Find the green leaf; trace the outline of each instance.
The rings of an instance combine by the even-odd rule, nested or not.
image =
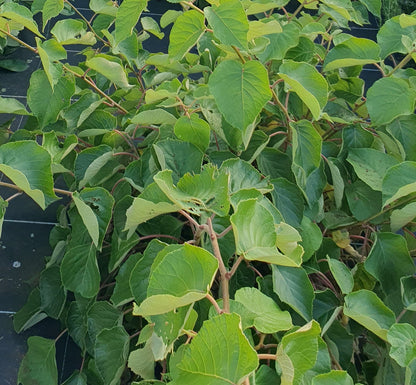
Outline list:
[[[147,0],[124,0],[117,9],[115,23],[115,45],[117,45],[122,41],[132,35],[134,28],[138,22],[141,14],[147,7]]]
[[[267,296],[257,289],[248,287],[245,287],[238,290],[235,294],[235,300],[244,305],[249,311],[253,313],[253,326],[261,333],[269,334],[284,330],[289,330],[292,326],[291,318],[289,313],[280,309],[273,299]]]
[[[318,353],[318,338],[321,332],[319,324],[315,321],[312,321],[292,333],[286,334],[282,339],[278,347],[276,354],[276,361],[281,369],[281,385],[297,385],[301,383],[303,375],[315,365]]]
[[[37,48],[41,59],[42,65],[50,83],[52,89],[54,89],[55,84],[57,83],[62,75],[62,66],[54,62],[67,58],[67,54],[64,48],[54,39],[47,40],[43,42],[38,38],[36,38]]]
[[[107,145],[103,144],[101,145],[87,148],[78,153],[75,162],[74,172],[76,180],[79,184],[79,189],[89,185],[93,186],[101,184],[105,181],[113,176],[122,166],[113,156],[113,149]]]
[[[240,324],[240,319],[238,315],[234,314],[223,314],[204,322],[196,337],[194,337],[191,344],[184,350],[183,355],[176,368],[173,384],[189,385],[197,383],[201,385],[213,385],[214,381],[219,384],[231,383],[235,384],[240,383],[252,372],[258,367],[258,360],[257,355],[242,332]]]
[[[255,189],[264,194],[273,190],[273,186],[269,183],[268,178],[263,178],[261,174],[251,165],[247,162],[237,158],[224,161],[220,169],[220,173],[224,172],[228,174],[230,179],[229,186],[230,194],[234,194],[242,190]]]
[[[304,209],[304,201],[303,194],[295,184],[290,182],[284,178],[272,179],[271,182],[274,188],[271,193],[274,204],[281,214],[285,222],[295,227],[299,227],[302,221]]]
[[[135,350],[130,353],[128,360],[128,367],[136,374],[145,379],[153,379],[155,375],[155,362],[153,354],[152,349],[151,343],[146,343],[144,348],[140,348]],[[154,383],[151,381],[150,385]]]
[[[399,162],[393,157],[383,152],[370,148],[353,148],[349,150],[347,160],[353,167],[358,177],[375,191],[381,191],[383,179],[388,169]]]
[[[141,19],[140,20],[144,31],[148,32],[155,36],[159,39],[163,39],[164,35],[164,33],[160,31],[160,28],[158,24],[153,18],[149,17],[141,17]]]
[[[56,199],[53,189],[53,179],[51,167],[51,158],[48,152],[34,141],[18,141],[4,144],[0,147],[0,171],[6,175],[13,183],[29,196],[43,209],[50,203]],[[17,157],[16,153],[25,154],[23,157]]]
[[[96,56],[84,62],[88,67],[96,71],[101,74],[112,82],[116,85],[124,89],[128,89],[134,87],[128,83],[128,79],[125,71],[123,67],[119,63],[108,60],[103,57]]]
[[[288,23],[282,26],[282,32],[277,34],[265,35],[270,40],[270,44],[266,48],[264,52],[259,55],[260,60],[264,63],[270,60],[282,60],[285,58],[286,54],[289,49],[298,45],[299,40],[300,26],[296,23]]]
[[[409,115],[414,112],[415,104],[415,91],[409,87],[409,85],[405,80],[396,78],[387,77],[378,80],[368,89],[366,105],[373,124],[378,126],[392,122],[396,118],[401,115]]]
[[[168,50],[169,56],[177,60],[181,60],[185,55],[198,41],[205,31],[204,17],[205,16],[194,10],[190,10],[180,15],[176,20],[172,28],[169,38],[170,42]]]
[[[255,199],[244,200],[239,203],[235,212],[230,218],[236,242],[236,254],[243,255],[245,259],[251,260],[255,260],[287,266],[300,266],[302,259],[303,249],[298,243],[301,239],[298,232],[293,228],[283,222],[275,226],[274,218],[270,212]]]
[[[112,216],[112,211],[114,203],[114,199],[108,191],[101,187],[95,187],[93,188],[84,188],[80,193],[74,192],[72,196],[73,200],[84,223],[96,247],[100,250]]]
[[[205,16],[210,26],[212,27],[214,35],[221,43],[235,46],[242,49],[247,49],[247,35],[249,28],[248,21],[241,2],[237,0],[227,0],[221,2],[220,6],[214,5],[204,8]]]
[[[286,303],[291,307],[307,321],[312,320],[312,308],[314,296],[314,290],[306,272],[303,268],[297,268],[272,265],[273,281],[273,290],[278,296],[280,300]]]
[[[315,120],[319,119],[322,110],[326,105],[328,97],[328,85],[324,77],[312,65],[305,63],[301,63],[289,60],[285,60],[279,68],[279,75],[285,82],[289,86],[289,90],[293,90],[306,105],[311,112]]]
[[[292,155],[293,162],[291,167],[298,185],[304,192],[306,191],[308,178],[319,168],[321,161],[322,138],[311,123],[305,120],[303,120],[290,124],[292,129],[293,139],[292,148],[293,146]]]
[[[28,104],[33,114],[37,117],[41,129],[42,128],[57,121],[60,111],[62,110],[70,105],[70,99],[75,91],[75,85],[72,79],[65,76],[61,77],[52,90],[47,74],[42,70],[37,70],[32,75],[30,79],[30,84],[27,95]]]
[[[116,16],[116,15],[118,8],[111,0],[90,0],[89,5],[90,9],[96,13],[111,16]]]
[[[94,297],[99,292],[100,276],[96,256],[96,248],[91,244],[90,246],[84,245],[79,245],[68,249],[63,258],[61,266],[61,275],[64,286],[67,289],[77,293],[86,298]]]
[[[325,58],[324,67],[324,71],[329,71],[343,67],[376,63],[380,62],[380,49],[377,43],[371,40],[363,38],[351,37],[331,49]]]
[[[404,367],[408,366],[413,359],[416,358],[416,329],[411,325],[406,323],[402,324],[396,323],[392,325],[387,334],[387,340],[391,345],[389,353],[392,358],[401,366]]]
[[[327,257],[327,259],[330,270],[334,278],[341,290],[342,294],[349,294],[353,290],[354,284],[354,280],[352,275],[350,271],[346,265],[342,262],[332,258]]]
[[[396,16],[386,21],[380,29],[377,35],[377,41],[381,49],[381,58],[385,58],[389,55],[396,52],[398,53],[407,54],[408,50],[403,43],[403,36],[410,38],[413,42],[416,38],[416,25],[405,27],[400,26],[400,16]]]
[[[174,128],[175,135],[180,139],[191,143],[198,147],[202,151],[206,151],[209,145],[210,139],[210,134],[211,130],[209,124],[205,121],[199,118],[197,114],[191,114],[191,117],[184,116],[180,117],[176,122]]]
[[[112,294],[110,300],[114,305],[118,307],[130,302],[134,299],[130,286],[129,281],[131,275],[134,268],[138,262],[142,254],[136,253],[129,256],[127,260],[122,264],[117,274],[116,279],[116,283]]]
[[[159,108],[152,110],[146,110],[139,113],[132,118],[131,122],[135,124],[146,125],[154,125],[169,124],[174,125],[177,120],[175,116],[165,110]]]
[[[78,371],[74,371],[73,374],[61,385],[87,385],[87,377],[85,374]]]
[[[381,0],[360,0],[361,3],[365,5],[369,12],[376,16],[376,17],[381,18]]]
[[[64,0],[46,0],[43,5],[42,9],[43,21],[43,29],[45,29],[47,22],[52,18],[58,16],[63,9],[64,7]]]
[[[60,270],[58,266],[54,265],[46,269],[41,273],[40,278],[39,284],[41,303],[41,309],[51,317],[57,319],[59,318],[63,310],[64,306],[66,302],[66,292],[63,286],[60,274]]]
[[[414,115],[401,116],[396,119],[387,126],[387,130],[395,139],[399,141],[403,148],[406,154],[406,160],[411,161],[416,161],[416,131],[412,129],[416,123],[416,115],[412,114]]]
[[[247,37],[249,41],[250,41],[258,37],[277,33],[281,33],[283,31],[281,26],[277,20],[269,20],[265,22],[262,20],[254,20],[249,22],[249,29]]]
[[[158,253],[162,251],[167,245],[167,244],[155,239],[154,238],[147,246],[144,252],[143,257],[138,260],[135,265],[131,270],[129,281],[130,290],[137,304],[140,304],[146,297],[147,289],[149,280],[150,270],[153,263]]]
[[[301,245],[304,249],[303,261],[308,261],[319,248],[323,240],[322,232],[319,226],[315,222],[308,218],[309,217],[304,216],[298,230],[301,236],[302,240]]]
[[[105,384],[114,385],[119,384],[120,378],[125,368],[129,351],[129,336],[122,326],[116,326],[110,329],[103,329],[97,336],[94,349],[94,355],[96,366]]]
[[[271,94],[267,72],[263,65],[256,61],[249,61],[244,64],[236,61],[227,60],[220,63],[215,69],[209,80],[209,88],[214,97],[219,110],[229,124],[241,131],[244,145],[247,147],[250,140],[253,127],[252,126],[256,118],[272,95]]]
[[[407,309],[412,311],[416,311],[416,280],[414,276],[415,275],[410,275],[401,278],[401,291],[402,301],[406,308]]]
[[[312,385],[354,385],[354,381],[353,380],[347,372],[339,370],[332,370],[331,372],[318,375],[312,379]]]
[[[51,30],[51,33],[61,45],[70,45],[74,44],[89,45],[93,45],[96,43],[96,39],[94,35],[91,31],[87,31],[85,24],[81,20],[69,19],[64,19],[56,22]]]
[[[13,322],[13,327],[17,333],[21,333],[42,320],[47,317],[47,314],[41,311],[41,301],[40,292],[39,288],[35,288],[29,295],[27,300],[24,306],[14,315]]]
[[[416,191],[416,162],[405,161],[388,169],[382,183],[383,207],[391,203],[396,200],[406,196]]]
[[[21,363],[18,374],[18,383],[27,384],[33,384],[56,385],[58,382],[58,373],[55,356],[56,352],[55,345],[55,341],[36,336],[28,337],[28,351]]]
[[[228,195],[228,175],[224,173],[219,173],[217,169],[212,165],[208,164],[201,173],[196,175],[186,174],[179,180],[176,187],[173,184],[172,175],[172,171],[168,170],[159,172],[154,178],[155,182],[167,197],[176,205],[183,209],[199,215],[204,211],[215,213],[220,216],[224,216],[228,214],[230,206]]]
[[[25,106],[16,99],[12,98],[8,98],[0,97],[0,113],[5,113],[21,115],[30,115],[30,113],[26,110]]]
[[[148,285],[147,290],[147,298],[142,302],[136,313],[142,315],[154,315],[166,313],[179,307],[187,305],[204,298],[212,284],[216,272],[218,267],[218,262],[212,254],[201,248],[187,244],[178,246],[175,250],[165,254],[153,263]]]
[[[399,303],[400,299],[400,277],[411,274],[415,271],[415,266],[407,248],[406,240],[401,235],[390,233],[381,233],[376,233],[376,240],[365,262],[365,269],[379,281],[384,292],[388,297],[390,302]]]
[[[345,297],[344,314],[365,327],[383,340],[387,340],[387,332],[390,327],[395,321],[395,315],[379,298],[375,293],[368,290],[362,290],[356,291],[349,294]]]
[[[382,211],[382,197],[381,192],[372,190],[369,186],[362,181],[358,180],[353,183],[347,185],[345,191],[345,195],[347,199],[349,207],[352,213],[357,220],[362,221],[375,215]]]
[[[26,28],[38,36],[44,38],[44,36],[39,32],[38,27],[36,23],[33,19],[32,14],[28,8],[24,6],[14,2],[5,3],[1,6],[0,11],[0,16],[4,17],[24,26]]]

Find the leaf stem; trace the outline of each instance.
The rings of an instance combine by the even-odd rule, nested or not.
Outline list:
[[[222,233],[217,234],[217,237],[218,239],[223,237],[229,232],[232,230],[232,225],[229,226],[221,232]]]
[[[63,330],[55,339],[55,344],[68,330],[67,328]]]
[[[416,52],[413,51],[409,53],[393,68],[393,70],[385,76],[389,77],[390,76],[398,70],[404,67],[412,58],[412,54]]]
[[[9,202],[15,198],[21,195],[22,195],[23,192],[21,191],[18,192],[12,195],[6,199],[4,200],[7,202]]]
[[[222,314],[223,312],[221,308],[219,306],[215,299],[208,293],[206,296],[206,297],[211,303],[214,307],[218,314]]]
[[[258,359],[261,360],[276,360],[277,358],[278,357],[274,354],[260,353],[262,354],[256,354],[258,355]]]
[[[214,255],[217,259],[219,264],[219,269],[221,277],[221,286],[223,302],[223,310],[226,314],[230,312],[230,306],[229,299],[230,301],[229,288],[229,279],[227,278],[228,274],[227,270],[224,264],[221,254],[216,233],[213,228],[211,217],[207,219],[208,230]]]
[[[10,188],[19,191],[20,193],[24,192],[22,189],[17,186],[17,185],[5,182],[1,182],[0,180],[0,186]],[[70,196],[71,198],[73,193],[69,191],[56,188],[53,188],[54,192],[57,193]]]
[[[235,273],[237,269],[240,264],[244,259],[245,258],[241,255],[240,255],[233,265],[231,269],[227,274],[227,279],[229,280]]]
[[[181,1],[180,3],[181,5],[190,6],[188,7],[192,8],[203,15],[205,15],[203,10],[202,10],[193,4],[192,2],[188,1]]]
[[[26,48],[30,50],[36,54],[38,54],[38,50],[35,48],[26,43],[17,37],[13,35],[9,32],[0,28],[0,32],[5,34],[9,37],[17,42]]]
[[[243,56],[242,57],[240,50],[235,46],[233,45],[231,46],[236,53],[243,64],[247,63],[246,62],[246,61]]]
[[[274,102],[278,105],[283,112],[285,116],[287,122],[287,126],[289,126],[289,124],[292,120],[289,115],[288,112],[288,111],[285,107],[280,101],[274,89],[272,87],[271,90]]]
[[[128,111],[125,109],[115,101],[108,95],[106,93],[96,86],[94,82],[83,75],[81,75],[74,71],[64,64],[63,63],[63,68],[68,72],[81,79],[82,79],[88,84],[98,93],[105,98],[111,103],[111,105],[116,107],[124,114],[128,114]]]

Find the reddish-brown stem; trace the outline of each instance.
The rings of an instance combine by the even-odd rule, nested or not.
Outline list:
[[[15,198],[21,195],[22,195],[23,192],[19,191],[21,192],[18,192],[12,195],[6,199],[4,200],[7,202],[9,202]]]
[[[219,306],[215,299],[208,293],[206,296],[206,297],[211,303],[214,307],[218,314],[222,314],[223,312],[221,308]]]
[[[67,328],[63,330],[55,339],[55,344],[68,330]]]
[[[217,234],[217,238],[219,239],[223,237],[229,232],[232,230],[232,226],[231,225],[229,226],[221,232],[222,233]]]
[[[240,264],[244,259],[244,258],[241,254],[233,265],[230,271],[226,274],[228,281],[234,275],[237,269]]]

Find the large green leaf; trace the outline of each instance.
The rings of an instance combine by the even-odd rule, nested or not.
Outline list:
[[[41,302],[41,309],[51,317],[57,319],[59,318],[66,302],[66,292],[63,286],[60,274],[60,270],[57,265],[53,265],[42,272],[40,276],[39,286]]]
[[[290,124],[293,133],[292,154],[292,170],[295,176],[298,185],[305,193],[308,186],[308,178],[315,172],[317,172],[321,162],[321,158],[322,138],[311,123],[310,121],[302,120],[295,123]],[[309,182],[309,187],[313,186]]]
[[[354,280],[352,275],[350,271],[346,265],[342,262],[332,258],[328,258],[327,260],[331,272],[335,280],[340,288],[342,293],[346,294],[350,293],[353,289],[354,285]]]
[[[332,370],[331,372],[318,375],[312,379],[312,385],[354,385],[354,382],[350,375],[345,371],[337,370]]]
[[[285,59],[286,53],[289,49],[298,45],[299,40],[300,26],[296,23],[288,23],[282,26],[282,32],[277,34],[265,35],[270,40],[270,44],[266,48],[263,53],[259,54],[259,57],[263,63],[272,60],[280,60]]]
[[[118,384],[125,368],[129,351],[129,336],[122,326],[116,326],[110,329],[105,329],[98,334],[95,344],[94,351],[94,355],[96,366],[103,380],[105,385],[114,385]]]
[[[409,365],[412,360],[416,358],[416,329],[411,325],[406,323],[400,324],[396,323],[392,325],[387,334],[387,339],[391,346],[389,354],[400,366],[405,367]]]
[[[43,22],[43,29],[45,29],[45,27],[48,21],[52,18],[58,16],[63,9],[64,7],[64,0],[46,0],[43,4],[42,10]]]
[[[416,161],[416,132],[413,128],[416,124],[416,115],[412,114],[413,115],[401,116],[396,119],[387,126],[387,130],[394,138],[398,140],[403,147],[406,155],[406,160],[411,161]]]
[[[381,57],[385,58],[392,53],[396,53],[395,52],[404,54],[408,53],[408,49],[406,47],[403,43],[404,40],[403,37],[408,37],[413,42],[416,38],[416,25],[402,27],[400,23],[400,16],[396,16],[386,21],[380,29],[377,35],[377,41],[381,49]]]
[[[28,337],[28,351],[22,361],[18,374],[18,384],[33,384],[56,385],[58,382],[58,373],[55,356],[55,342],[56,341],[37,336]]]
[[[203,155],[204,155],[202,151],[192,143],[175,140],[169,140],[160,141],[153,145],[153,149],[155,153],[161,169],[168,169],[173,171],[173,179],[175,183],[184,175],[187,173],[192,173],[199,174],[201,170]]]
[[[99,292],[100,274],[96,257],[96,248],[92,245],[79,245],[68,249],[63,258],[61,266],[61,277],[65,288],[81,295],[86,298],[94,297]]]
[[[367,100],[366,105],[373,124],[378,126],[392,122],[396,118],[401,115],[409,115],[414,112],[415,104],[415,97],[416,93],[405,80],[391,77],[387,77],[377,80],[369,89],[367,95]]]
[[[120,5],[117,10],[115,22],[115,45],[119,44],[122,41],[130,36],[133,32],[133,30],[139,19],[141,14],[146,8],[147,4],[147,0],[124,0]]]
[[[240,319],[238,315],[234,314],[223,314],[205,322],[191,344],[184,351],[182,357],[176,368],[173,384],[178,385],[192,385],[197,383],[203,385],[237,384],[242,382],[247,376],[257,368],[258,364],[258,360],[257,355],[242,332],[240,324]]]
[[[281,385],[296,385],[301,384],[302,378],[305,373],[315,365],[318,353],[318,338],[321,332],[319,324],[315,321],[312,321],[292,333],[286,334],[282,339],[278,347],[276,354],[276,361],[281,369]]]
[[[311,283],[305,270],[301,267],[297,268],[272,265],[273,281],[273,289],[280,299],[282,301],[286,303],[290,306],[307,321],[312,320],[312,308],[314,296],[314,291]]]
[[[61,77],[52,90],[47,74],[42,70],[37,70],[32,75],[30,79],[30,84],[27,95],[28,104],[32,112],[38,119],[40,127],[42,128],[56,121],[61,110],[70,105],[70,99],[75,91],[75,86],[73,80],[65,76]]]
[[[287,266],[300,266],[302,259],[303,249],[298,243],[301,239],[299,233],[293,228],[283,222],[276,226],[272,214],[259,202],[255,199],[244,200],[239,203],[235,212],[230,218],[234,233],[236,244],[236,253],[249,260],[255,260]]]
[[[328,97],[328,85],[324,77],[318,72],[316,68],[309,64],[302,62],[303,63],[287,60],[279,67],[279,75],[285,82],[299,97],[310,110],[315,120],[319,119],[322,110],[326,105]]]
[[[133,268],[132,268],[129,279],[129,284],[131,292],[137,304],[140,304],[146,297],[147,289],[149,281],[150,270],[153,263],[158,253],[162,251],[167,245],[167,244],[155,239],[154,238],[147,246],[144,252],[143,257],[138,260]],[[174,246],[170,246],[171,248]]]
[[[5,113],[23,115],[30,115],[30,114],[26,109],[24,105],[16,99],[14,98],[8,98],[0,97],[0,113]]]
[[[396,200],[406,196],[416,191],[416,162],[405,161],[388,169],[382,183],[383,206],[386,206]]]
[[[271,193],[274,204],[283,217],[285,222],[295,227],[299,227],[302,221],[304,209],[304,199],[302,193],[296,185],[290,182],[285,178],[272,179],[271,182],[274,188]]]
[[[130,353],[128,360],[128,365],[131,370],[142,378],[147,379],[153,379],[155,375],[155,362],[151,343],[147,342],[144,348],[140,348],[135,350]],[[149,382],[150,385],[154,384],[154,381]]]
[[[172,251],[156,259],[152,266],[149,282],[147,289],[147,297],[140,305],[136,313],[142,315],[154,315],[166,313],[179,307],[187,305],[204,298],[211,286],[218,267],[218,262],[212,254],[201,248],[187,244],[184,244]]]
[[[75,161],[74,170],[75,178],[79,184],[79,188],[82,188],[86,186],[94,186],[102,184],[105,181],[110,178],[122,167],[113,155],[114,152],[110,146],[103,144],[101,145],[87,148],[78,153]]]
[[[176,205],[186,210],[199,215],[204,211],[215,213],[220,216],[224,216],[228,214],[230,205],[228,197],[228,183],[229,179],[227,174],[223,172],[219,173],[215,166],[207,165],[200,174],[194,175],[186,174],[178,181],[177,186],[174,186],[172,178],[172,171],[168,170],[159,172],[154,178],[155,182],[167,197]]]
[[[235,301],[237,301],[244,305],[253,315],[253,326],[260,332],[269,334],[284,330],[289,330],[292,326],[291,318],[289,313],[280,309],[273,299],[267,296],[257,289],[248,287],[245,287],[238,290],[235,294]]]
[[[24,331],[42,320],[47,317],[47,314],[41,311],[41,301],[40,292],[39,288],[35,288],[29,295],[27,300],[24,306],[18,311],[16,313],[13,318],[13,326],[16,332],[20,333]]]
[[[81,20],[69,19],[64,19],[56,22],[51,30],[51,33],[60,44],[65,45],[79,44],[84,45],[93,45],[96,43],[96,39],[94,35],[91,31],[87,31],[86,26]]]
[[[114,203],[114,199],[108,191],[101,187],[95,187],[91,188],[85,188],[80,193],[74,192],[72,196],[73,200],[82,219],[91,237],[96,248],[100,250],[112,216],[112,211]]]
[[[243,64],[237,61],[227,60],[220,63],[215,69],[209,80],[209,89],[214,97],[219,110],[229,124],[241,131],[244,145],[247,146],[250,140],[254,121],[271,96],[267,71],[258,61],[250,61]]]
[[[127,89],[133,87],[128,83],[128,79],[125,71],[123,67],[118,63],[99,56],[96,56],[84,62],[88,67],[96,71],[101,74],[107,78],[116,85],[122,88]]]
[[[368,186],[367,184],[360,180],[358,180],[353,183],[347,185],[345,191],[345,195],[347,199],[349,207],[354,217],[360,221],[367,219],[378,213],[382,211],[382,195],[380,191],[375,191]]]
[[[173,26],[169,37],[170,41],[168,52],[173,59],[181,60],[184,56],[198,41],[204,32],[205,30],[204,15],[194,10],[191,10],[184,13],[177,18]]]
[[[57,198],[53,190],[53,179],[51,165],[51,157],[47,150],[46,150],[33,141],[19,141],[3,144],[0,148],[0,171],[4,174],[18,187],[29,196],[43,209],[50,203]],[[16,156],[16,154],[24,154],[24,156]]]
[[[220,5],[213,5],[204,9],[205,16],[210,26],[212,27],[214,35],[221,43],[235,46],[242,49],[247,49],[247,35],[249,28],[248,20],[243,8],[242,3],[238,0],[227,0],[221,2]]]
[[[389,302],[400,303],[400,277],[415,273],[415,267],[412,259],[409,254],[406,241],[400,234],[387,233],[377,233],[375,242],[365,262],[365,269],[379,281],[383,290],[390,300]]]
[[[380,299],[375,293],[368,290],[362,289],[363,290],[356,291],[349,294],[345,297],[344,314],[365,327],[383,340],[387,340],[387,332],[390,327],[395,321],[395,315]]]
[[[376,63],[380,61],[380,48],[374,41],[363,38],[352,37],[347,40],[337,45],[331,49],[325,58],[324,69],[327,71],[343,67]]]
[[[180,139],[191,143],[198,147],[201,151],[205,151],[209,147],[211,129],[209,125],[206,121],[199,118],[197,114],[193,114],[189,117],[185,116],[179,118],[176,122],[174,128],[175,135]]]
[[[353,167],[358,177],[375,191],[382,191],[382,182],[387,170],[399,162],[393,157],[383,152],[370,148],[354,148],[349,150],[347,160]]]
[[[260,172],[247,162],[238,158],[225,160],[220,168],[220,172],[226,172],[229,176],[229,190],[230,194],[234,194],[242,190],[256,189],[263,194],[272,191],[273,187],[269,182],[268,179],[263,177]]]
[[[390,225],[392,232],[396,232],[413,220],[416,216],[416,202],[413,202],[406,205],[402,208],[392,211],[390,218]]]
[[[9,3],[5,3],[1,6],[0,11],[0,16],[12,20],[12,21],[22,25],[38,36],[43,38],[44,36],[39,32],[38,27],[36,23],[33,19],[33,15],[28,8],[15,2],[11,2]]]

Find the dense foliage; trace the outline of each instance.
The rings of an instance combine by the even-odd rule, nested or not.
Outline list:
[[[349,24],[366,24],[369,11],[379,18],[381,6],[378,0],[306,0],[286,9],[288,0],[212,0],[203,7],[181,0],[182,10],[168,10],[158,22],[147,14],[147,0],[124,0],[121,5],[105,0],[91,0],[92,20],[57,17],[65,7],[78,11],[69,0],[34,0],[30,9],[8,1],[0,7],[0,31],[2,38],[13,39],[40,56],[43,67],[32,74],[27,97],[29,110],[15,98],[0,98],[0,112],[28,116],[24,129],[6,133],[0,147],[0,172],[10,180],[0,182],[11,193],[0,199],[1,219],[16,194],[25,193],[43,208],[64,196],[50,240],[53,250],[26,305],[14,316],[14,327],[20,333],[47,317],[58,319],[81,350],[80,368],[64,383],[68,385],[133,383],[292,385],[416,384],[416,282],[414,276],[416,197],[416,71],[406,66],[416,58],[416,16],[402,14],[384,23],[375,41],[348,35]],[[54,340],[36,336],[28,339],[28,351],[19,370],[20,384],[58,384]],[[141,45],[151,35],[162,38],[171,24],[168,53],[149,54]],[[368,88],[359,76],[365,64],[379,69],[382,78]],[[85,60],[76,66],[66,63],[68,47],[83,44]],[[36,47],[24,43],[11,32],[17,25],[36,34]],[[44,27],[40,29],[32,16],[39,13]],[[43,36],[48,22],[52,37]]]

